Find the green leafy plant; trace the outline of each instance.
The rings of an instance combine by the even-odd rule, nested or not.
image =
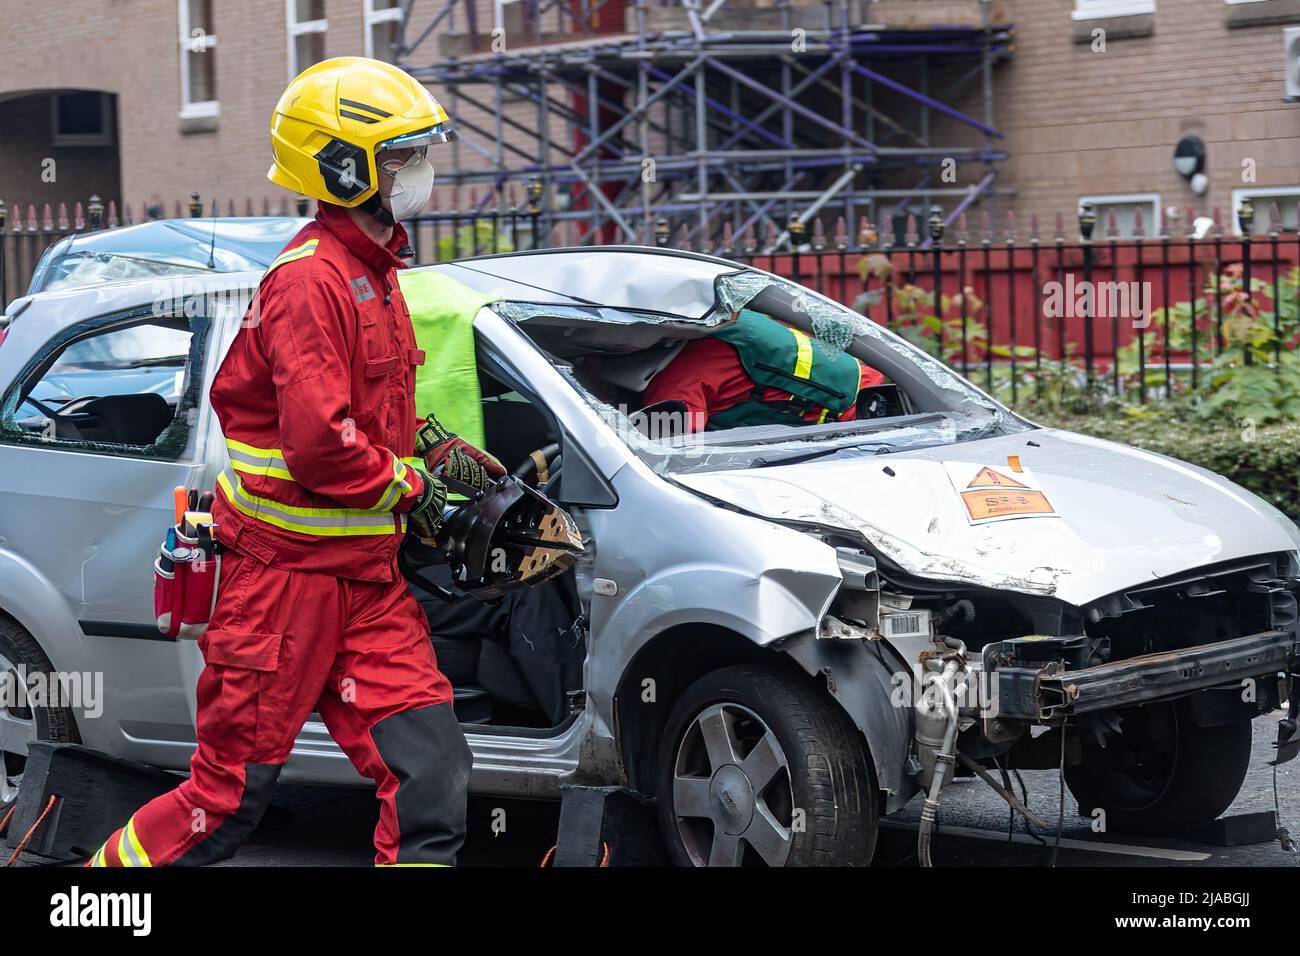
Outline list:
[[[1030,345],[989,344],[986,305],[970,285],[958,294],[940,296],[939,311],[936,315],[933,292],[913,284],[891,285],[892,265],[884,255],[870,254],[859,262],[859,272],[865,285],[874,280],[880,287],[868,289],[853,303],[854,310],[873,315],[878,320],[889,314],[891,328],[914,345],[937,357],[1006,403],[1028,399],[1046,407],[1060,407],[1082,412],[1099,403],[1112,402],[1102,383],[1095,381],[1090,387],[1081,368],[1068,357],[1065,361],[1044,358]],[[888,309],[883,302],[886,290],[892,295]]]
[[[1300,271],[1293,270],[1279,280],[1275,303],[1273,283],[1253,278],[1247,295],[1241,264],[1233,264],[1216,277],[1208,274],[1203,296],[1156,310],[1149,327],[1117,352],[1124,397],[1134,401],[1171,396],[1188,400],[1201,418],[1226,417],[1264,422],[1283,420],[1300,414],[1300,371],[1294,354],[1300,335],[1297,325],[1296,294]],[[1171,381],[1166,374],[1165,362],[1185,364],[1193,360],[1199,363],[1195,380],[1189,370],[1175,370]],[[1206,354],[1214,356],[1207,364],[1203,358]]]

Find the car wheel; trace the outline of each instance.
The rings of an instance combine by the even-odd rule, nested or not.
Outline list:
[[[71,708],[38,706],[27,699],[25,679],[36,673],[52,674],[53,667],[34,639],[13,620],[0,616],[0,805],[9,805],[16,798],[30,743],[35,740],[48,740],[60,742],[80,742]]]
[[[668,718],[658,759],[659,818],[670,857],[681,866],[744,866],[869,865],[877,836],[878,794],[870,759],[858,729],[815,680],[747,664],[720,669],[696,681],[676,702]]]
[[[1121,733],[1107,735],[1105,747],[1085,746],[1082,763],[1066,770],[1066,782],[1078,802],[1081,816],[1093,816],[1097,809],[1104,811],[1106,828],[1111,831],[1141,834],[1165,833],[1216,818],[1233,802],[1246,776],[1253,739],[1249,720],[1208,727],[1196,726],[1191,718],[1187,700],[1120,710]]]

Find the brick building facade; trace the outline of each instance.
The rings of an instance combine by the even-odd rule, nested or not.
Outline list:
[[[1033,213],[1047,229],[1057,211],[1070,213],[1082,197],[1134,197],[1144,206],[1148,235],[1155,235],[1148,212],[1175,213],[1181,235],[1187,210],[1206,217],[1218,206],[1227,220],[1236,199],[1249,192],[1264,209],[1277,197],[1292,229],[1300,193],[1300,104],[1284,102],[1283,24],[1300,24],[1300,3],[1293,0],[1157,0],[1018,0],[1013,6],[1016,42],[1013,60],[998,69],[995,123],[1004,133],[1009,159],[1000,167],[999,182],[1016,190],[1000,207],[1012,209],[1022,223]],[[1197,136],[1205,143],[1207,190],[1198,197],[1173,166],[1174,147],[1185,136]],[[1104,53],[1094,41],[1092,30],[1106,29]],[[1261,214],[1256,228],[1266,228]]]
[[[239,212],[288,198],[264,179],[269,160],[267,128],[272,107],[296,63],[342,54],[384,53],[396,0],[0,0],[0,197],[11,205],[84,198],[92,194],[132,206],[138,219],[150,205],[170,213],[195,190]],[[1227,215],[1241,196],[1252,195],[1263,208],[1277,198],[1292,229],[1300,181],[1300,105],[1284,101],[1283,25],[1300,22],[1300,0],[997,0],[998,13],[1014,26],[1015,54],[995,69],[993,119],[1009,157],[999,167],[994,209],[1000,219],[1010,209],[1022,223],[1035,214],[1047,229],[1057,211],[1071,216],[1082,197],[1094,198],[1103,214],[1116,208],[1122,230],[1133,226],[1132,210],[1141,205],[1149,233],[1152,218],[1207,216],[1217,206]],[[1198,196],[1172,166],[1174,146],[1187,135],[1205,142],[1207,189]],[[435,89],[455,116],[490,132],[496,127],[490,109]],[[466,28],[464,3],[453,20],[443,21],[413,59],[424,63],[456,44],[439,35]],[[946,0],[861,0],[865,20],[897,15],[911,3],[934,6]],[[419,36],[446,5],[436,0],[414,0],[407,36]],[[935,116],[934,140],[959,142],[976,134]],[[477,0],[474,9],[481,34],[493,23],[493,2]],[[984,116],[978,87],[955,102],[971,115]],[[521,123],[536,122],[530,105],[506,106]],[[491,162],[461,146],[459,160],[464,167]],[[969,185],[983,170],[962,166],[958,185]],[[558,125],[552,139],[563,144],[568,132]],[[1105,30],[1104,51],[1096,41],[1096,29]],[[105,95],[69,97],[73,90]]]
[[[264,178],[270,159],[268,128],[273,107],[291,76],[291,56],[302,68],[325,57],[368,54],[386,57],[391,18],[400,12],[398,0],[157,0],[0,0],[0,195],[9,205],[63,201],[98,194],[105,200],[131,204],[138,219],[149,206],[162,206],[168,215],[195,190],[243,214],[248,201],[258,213],[268,201],[273,211],[288,197]],[[54,134],[52,116],[66,91],[93,91],[107,95],[107,146],[64,145]],[[418,37],[444,5],[416,0],[407,31]],[[478,16],[491,20],[492,0],[479,0]],[[462,107],[485,122],[484,114],[468,103]]]

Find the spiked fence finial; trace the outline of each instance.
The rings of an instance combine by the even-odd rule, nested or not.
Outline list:
[[[791,245],[792,249],[798,248],[802,244],[805,231],[805,224],[792,214],[787,225],[787,229],[791,238]]]
[[[1253,226],[1255,215],[1252,201],[1246,196],[1242,201],[1237,213],[1238,223],[1242,233],[1243,237],[1250,237],[1253,231]]]
[[[97,230],[101,228],[105,211],[105,207],[101,199],[98,195],[92,195],[88,201],[87,210],[91,230]]]
[[[1086,241],[1091,239],[1096,223],[1096,217],[1094,209],[1091,203],[1084,203],[1080,208],[1078,216],[1078,222],[1081,236]]]
[[[930,208],[927,224],[928,232],[931,239],[936,245],[942,242],[945,230],[945,225],[941,207],[933,204]]]
[[[663,217],[659,217],[655,222],[654,233],[654,241],[656,246],[661,247],[666,247],[668,243],[670,232],[669,225],[667,219]]]

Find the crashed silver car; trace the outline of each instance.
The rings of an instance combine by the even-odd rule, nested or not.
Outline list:
[[[1251,719],[1276,708],[1296,652],[1300,533],[1279,511],[1224,479],[1173,459],[1029,423],[899,337],[824,297],[769,273],[707,256],[633,247],[507,254],[430,267],[496,298],[472,316],[487,449],[572,512],[587,548],[568,573],[492,606],[463,593],[449,603],[419,590],[474,758],[472,792],[553,799],[569,784],[622,786],[654,798],[670,858],[688,866],[863,864],[872,860],[879,820],[925,792],[921,844],[952,776],[1000,769],[1061,767],[1083,813],[1106,812],[1110,831],[1162,831],[1213,818],[1232,802],[1247,769]],[[0,672],[103,676],[102,697],[91,706],[9,699],[0,714],[5,799],[13,797],[30,739],[78,740],[109,753],[183,771],[193,748],[193,685],[202,662],[194,642],[167,640],[153,624],[149,566],[178,485],[209,488],[226,463],[225,444],[205,396],[258,278],[255,274],[120,283],[34,297],[0,343]],[[742,307],[775,317],[829,352],[846,350],[885,377],[859,397],[857,421],[689,432],[645,413],[638,396],[688,341],[727,326]],[[304,726],[282,780],[301,783],[362,783],[318,720]]]

